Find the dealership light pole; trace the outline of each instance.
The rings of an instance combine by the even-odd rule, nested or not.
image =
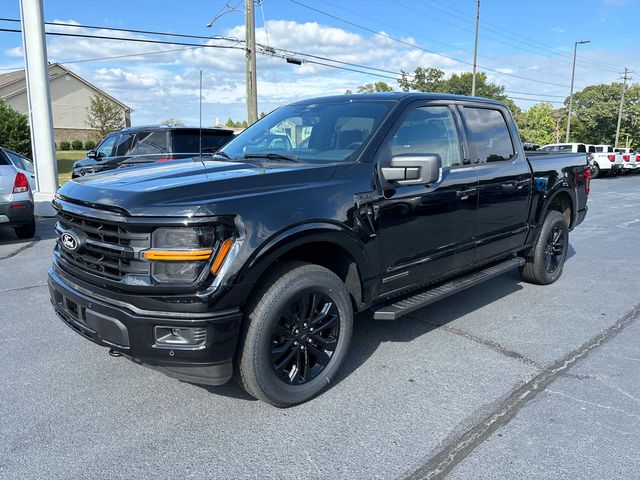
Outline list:
[[[477,10],[476,19],[475,34],[474,57],[473,62],[472,85],[471,96],[475,96],[476,92],[476,80],[477,60],[478,38],[479,23],[480,7],[480,0],[477,0]]]
[[[20,0],[20,5],[27,91],[28,113],[31,134],[32,152],[35,165],[37,191],[34,196],[36,215],[44,216],[54,214],[50,203],[58,187],[57,169],[55,151],[48,68],[42,0]]]
[[[587,40],[585,41],[576,41],[574,44],[574,52],[573,61],[571,82],[568,111],[567,120],[566,138],[565,141],[567,143],[569,142],[572,107],[572,101],[574,85],[575,71],[577,48],[578,44],[585,44],[591,41]]]

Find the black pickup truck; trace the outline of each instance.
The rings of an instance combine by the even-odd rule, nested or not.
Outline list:
[[[525,154],[511,114],[502,103],[479,98],[417,93],[395,93],[317,98],[283,107],[266,116],[211,156],[101,173],[67,182],[55,196],[57,242],[48,280],[54,311],[77,333],[121,356],[189,382],[220,385],[235,377],[253,397],[283,408],[312,398],[331,383],[350,346],[353,312],[371,309],[373,319],[394,320],[451,294],[518,267],[525,281],[549,285],[561,275],[569,243],[568,232],[585,219],[590,173],[585,154]]]

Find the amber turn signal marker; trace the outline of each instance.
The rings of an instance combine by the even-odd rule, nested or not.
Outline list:
[[[209,259],[212,253],[212,249],[203,249],[199,250],[149,250],[144,252],[144,257],[149,260],[168,261],[200,261]]]
[[[228,238],[222,243],[213,263],[211,269],[211,271],[214,275],[217,274],[228,253],[230,249],[233,244],[234,240],[233,238]]]

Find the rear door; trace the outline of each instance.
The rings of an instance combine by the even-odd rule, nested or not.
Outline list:
[[[445,104],[426,104],[408,108],[388,137],[380,155],[388,157],[405,154],[439,154],[442,161],[441,177],[434,184],[398,185],[392,190],[386,190],[378,205],[378,215],[383,273],[380,291],[382,295],[439,279],[446,275],[469,267],[473,261],[474,240],[476,220],[477,181],[475,168],[464,155],[464,136],[455,107]]]
[[[524,243],[528,230],[529,203],[532,185],[532,171],[524,153],[516,140],[518,132],[510,127],[513,123],[510,115],[506,108],[492,104],[466,104],[462,109],[473,160],[477,162],[476,168],[479,185],[476,239],[476,262],[479,263],[519,249]]]

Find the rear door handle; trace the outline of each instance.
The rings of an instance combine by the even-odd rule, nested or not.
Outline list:
[[[456,191],[456,194],[458,198],[465,199],[477,193],[477,188],[473,187],[475,188],[461,189]]]

